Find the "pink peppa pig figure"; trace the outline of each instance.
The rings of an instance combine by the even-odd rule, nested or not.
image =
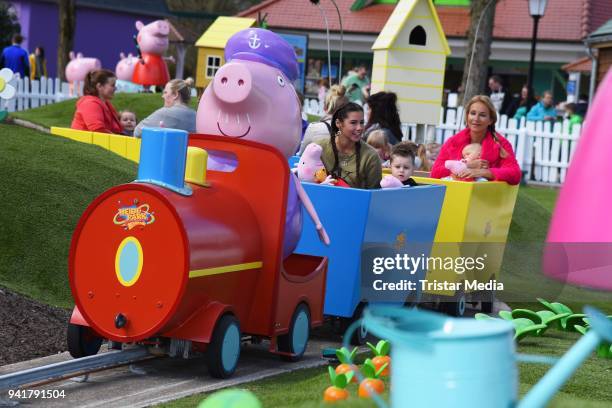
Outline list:
[[[130,53],[126,56],[122,51],[120,54],[120,59],[116,66],[115,71],[117,78],[116,84],[117,92],[138,92],[142,91],[143,87],[132,82],[132,80],[134,69],[139,60],[138,58]]]
[[[91,71],[101,69],[101,63],[99,59],[95,58],[84,58],[82,53],[75,54],[72,50],[69,55],[71,61],[67,64],[65,71],[66,78],[70,85],[70,94],[74,96],[74,83],[77,81],[84,81],[86,75]]]
[[[381,188],[385,189],[388,188],[400,188],[404,186],[404,184],[397,178],[391,175],[384,175],[380,183]]]
[[[167,51],[169,44],[169,37],[170,27],[168,22],[164,20],[157,20],[153,22],[145,25],[140,21],[136,21],[135,25],[139,32],[136,37],[136,41],[138,45],[140,60],[133,70],[132,82],[145,86],[164,86],[170,79],[167,66],[162,55]]]
[[[302,181],[319,183],[323,183],[331,179],[331,175],[327,175],[324,165],[321,159],[322,147],[315,143],[310,143],[305,149],[298,162],[296,171],[298,178]]]
[[[295,151],[301,139],[301,116],[298,97],[292,83],[298,77],[298,65],[294,50],[286,41],[276,34],[264,29],[252,28],[238,32],[229,39],[225,49],[226,64],[219,69],[210,85],[205,90],[199,104],[196,119],[196,132],[252,140],[276,147],[288,159]],[[285,232],[284,257],[290,255],[296,246],[301,234],[301,202],[312,218],[322,241],[329,245],[329,239],[307,195],[303,189],[298,178],[292,175],[294,182],[289,185]],[[209,169],[221,169],[225,166],[223,158],[209,155]]]

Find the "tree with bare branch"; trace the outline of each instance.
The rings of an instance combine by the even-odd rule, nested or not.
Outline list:
[[[62,80],[66,80],[65,75],[65,69],[69,61],[69,52],[73,49],[76,26],[76,13],[75,0],[59,0],[59,8],[58,12],[59,16],[59,44],[57,54],[57,67],[58,75]]]
[[[495,11],[497,0],[471,0],[470,13],[471,18],[468,39],[467,53],[464,66],[461,89],[459,97],[460,101],[466,102],[474,96],[483,93],[486,84],[488,71],[488,64],[490,53],[493,34]]]

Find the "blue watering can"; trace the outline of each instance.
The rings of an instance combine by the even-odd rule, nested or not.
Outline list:
[[[499,319],[483,320],[453,318],[426,311],[383,306],[372,306],[365,310],[363,320],[355,322],[348,330],[345,339],[349,339],[353,331],[362,323],[370,331],[379,337],[387,339],[392,343],[391,386],[391,406],[395,408],[404,406],[427,407],[482,408],[507,407],[531,408],[543,407],[598,345],[603,340],[612,341],[612,322],[598,310],[587,306],[584,310],[590,319],[591,330],[585,335],[559,360],[549,357],[515,354],[514,328],[511,323]],[[517,361],[540,363],[555,363],[554,367],[532,388],[522,401],[518,401],[518,378]],[[374,397],[377,404],[384,407],[386,403],[379,397]]]

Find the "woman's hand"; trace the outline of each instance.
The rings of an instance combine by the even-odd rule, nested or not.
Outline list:
[[[485,178],[489,180],[493,179],[493,176],[490,170],[486,169],[471,169],[469,168],[457,174],[457,176],[461,179],[469,178],[473,178],[475,179],[481,177]]]
[[[468,169],[488,169],[489,167],[489,163],[487,160],[481,159],[476,159],[466,163]]]

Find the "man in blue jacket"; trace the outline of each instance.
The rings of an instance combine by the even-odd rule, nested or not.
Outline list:
[[[526,117],[528,121],[554,121],[557,115],[556,110],[554,106],[552,93],[549,91],[544,91],[541,101],[534,105],[528,113]]]
[[[12,45],[5,48],[0,56],[0,68],[9,68],[14,72],[20,74],[22,78],[30,76],[29,57],[27,51],[20,47],[24,38],[19,34],[15,34],[12,39]]]

